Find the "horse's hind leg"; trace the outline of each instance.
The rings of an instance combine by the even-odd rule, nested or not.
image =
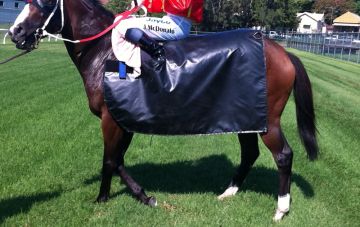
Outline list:
[[[271,152],[276,163],[278,169],[279,175],[279,181],[278,202],[277,209],[274,218],[275,222],[281,220],[285,214],[289,212],[290,204],[290,196],[291,170],[292,166],[293,154],[291,149],[287,142],[279,124],[274,125],[269,125],[269,129],[267,133],[261,135],[262,140]]]
[[[222,194],[217,198],[222,199],[231,196],[235,195],[239,188],[241,186],[249,172],[252,166],[258,157],[259,156],[258,139],[257,134],[238,134],[239,141],[241,146],[241,162],[230,184],[223,194]]]
[[[115,171],[119,174],[122,180],[129,188],[134,196],[142,202],[146,204],[151,206],[155,206],[156,202],[155,198],[146,196],[145,192],[138,183],[134,181],[132,177],[126,172],[124,165],[124,156],[128,148],[133,136],[133,134],[126,131],[118,127],[108,112],[107,111],[102,114],[102,127],[104,139],[104,154],[103,161],[102,180],[99,195],[97,199],[98,202],[106,201],[109,196],[111,181],[112,176]]]

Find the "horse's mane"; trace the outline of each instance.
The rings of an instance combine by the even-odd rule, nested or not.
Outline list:
[[[102,10],[108,17],[114,18],[114,14],[112,12],[105,8],[103,4],[98,0],[88,0],[91,2],[98,8]]]

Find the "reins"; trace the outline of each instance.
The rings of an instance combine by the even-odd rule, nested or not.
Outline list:
[[[56,6],[51,14],[42,28],[37,30],[36,32],[42,37],[47,36],[61,40],[66,42],[75,43],[82,43],[91,41],[97,39],[101,37],[107,33],[115,27],[124,19],[135,13],[140,10],[142,4],[139,5],[137,4],[131,9],[119,14],[115,15],[115,18],[119,18],[118,20],[108,27],[99,33],[93,36],[84,39],[78,40],[72,40],[60,37],[57,36],[46,31],[45,29],[48,24],[55,13],[58,7],[59,1],[60,1],[60,8],[61,14],[62,26],[59,32],[58,33],[63,29],[64,23],[64,15],[63,4],[63,0],[59,0],[58,0]]]

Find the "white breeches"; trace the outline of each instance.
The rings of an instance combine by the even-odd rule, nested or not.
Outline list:
[[[188,19],[181,17],[168,14],[161,18],[151,17],[134,17],[126,19],[120,22],[116,29],[120,34],[124,36],[128,28],[138,28],[146,32],[147,35],[156,40],[176,40],[184,38],[188,36],[190,32],[191,27],[191,23]]]
[[[112,44],[115,55],[119,61],[123,61],[129,66],[135,68],[140,68],[141,64],[140,51],[139,47],[125,40],[125,34],[128,28],[138,28],[144,31],[147,35],[156,40],[175,40],[184,38],[188,36],[190,32],[191,26],[191,22],[187,19],[182,17],[171,15],[166,15],[161,18],[147,17],[133,17],[122,20],[119,25],[114,28],[112,32]],[[116,18],[115,21],[116,21],[120,18]]]

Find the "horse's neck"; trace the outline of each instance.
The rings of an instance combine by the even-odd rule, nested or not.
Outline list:
[[[65,17],[65,25],[62,32],[62,37],[73,40],[78,40],[90,37],[95,35],[102,31],[110,25],[113,21],[113,17],[111,14],[95,4],[92,0],[81,0],[77,1],[69,0],[65,2],[66,19]],[[74,44],[70,43],[65,43],[70,56],[78,68],[83,64],[82,60],[87,53],[96,45],[100,42],[103,42],[99,40],[109,38],[107,37],[102,37],[99,39],[91,42]],[[103,47],[104,49],[100,50],[99,54],[107,54],[102,52],[109,48]]]
[[[100,107],[103,103],[102,92],[102,77],[104,62],[112,54],[111,45],[110,32],[104,36],[92,41],[85,43],[79,43],[75,44],[71,43],[65,43],[68,52],[72,60],[76,66],[82,77],[89,102],[90,108],[97,116],[100,112]],[[113,21],[113,17],[107,12],[97,6],[90,0],[66,0],[65,9],[65,25],[62,32],[62,37],[73,40],[78,40],[96,35],[110,25]]]

